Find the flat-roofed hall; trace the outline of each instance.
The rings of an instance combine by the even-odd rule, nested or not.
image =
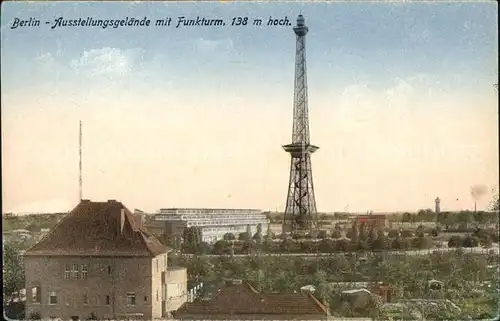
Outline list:
[[[236,237],[240,233],[247,232],[253,235],[258,231],[260,224],[260,229],[263,234],[267,233],[269,222],[266,216],[261,210],[253,209],[220,209],[186,208],[168,208],[161,209],[154,215],[153,219],[156,223],[165,222],[165,230],[169,235],[181,237],[186,227],[197,227],[201,230],[203,242],[212,243],[222,239],[226,233],[233,233]]]

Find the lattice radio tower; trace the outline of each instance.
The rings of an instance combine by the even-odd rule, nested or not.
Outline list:
[[[283,232],[310,232],[317,228],[317,214],[311,165],[311,154],[320,148],[310,144],[308,112],[307,78],[306,71],[306,52],[305,37],[308,31],[303,15],[299,15],[297,19],[297,24],[293,29],[296,35],[296,53],[294,99],[293,118],[292,143],[282,147],[291,155],[291,162],[289,184],[286,206],[283,225]]]

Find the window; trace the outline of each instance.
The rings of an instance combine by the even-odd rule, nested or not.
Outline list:
[[[41,290],[39,286],[36,286],[32,288],[32,303],[40,303],[41,301]]]
[[[70,264],[66,264],[65,269],[65,279],[68,280],[70,279]]]
[[[77,280],[78,278],[78,264],[72,264],[71,273],[71,277],[73,280]]]
[[[108,266],[108,274],[111,274],[112,271],[111,266]]]
[[[108,295],[106,295],[106,305],[110,305],[110,296]]]
[[[88,304],[88,298],[87,294],[84,294],[83,297],[83,304],[86,305]]]
[[[136,304],[136,297],[134,293],[127,293],[127,305],[130,306],[135,306]]]
[[[158,289],[156,292],[156,301],[160,300],[159,299]]]
[[[144,296],[144,301],[147,302],[148,300],[148,296]]]
[[[50,292],[49,295],[49,303],[50,305],[54,305],[57,304],[57,297],[55,292]]]
[[[81,267],[81,279],[87,279],[88,267],[88,265],[84,264],[82,264]]]

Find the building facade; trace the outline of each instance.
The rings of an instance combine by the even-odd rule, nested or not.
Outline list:
[[[166,234],[175,237],[175,236],[182,237],[185,228],[190,227],[197,227],[201,229],[202,237],[202,242],[213,243],[222,239],[226,233],[232,233],[237,237],[239,233],[248,232],[252,235],[256,233],[260,224],[263,236],[267,233],[269,222],[266,216],[262,211],[253,209],[198,209],[194,208],[176,209],[161,209],[153,216],[154,221],[158,222],[165,221],[165,226]]]
[[[137,223],[128,209],[121,203],[113,200],[106,202],[92,202],[84,199],[76,208],[65,217],[42,240],[26,251],[24,257],[26,292],[26,317],[36,315],[44,319],[60,318],[68,320],[87,319],[160,319],[168,314],[167,284],[174,283],[184,284],[186,280],[182,278],[176,280],[174,275],[169,275],[167,265],[167,254],[169,250]]]

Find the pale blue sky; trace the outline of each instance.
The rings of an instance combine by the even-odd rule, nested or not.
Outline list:
[[[421,207],[432,207],[434,197],[441,196],[443,208],[465,208],[470,206],[469,188],[473,184],[486,184],[489,190],[498,182],[497,95],[492,85],[497,82],[498,33],[496,3],[200,3],[142,3],[122,2],[100,3],[6,3],[2,4],[2,77],[3,203],[6,210],[41,208],[53,204],[75,204],[78,193],[77,150],[78,119],[85,121],[84,195],[93,199],[119,198],[129,206],[151,210],[171,206],[282,208],[285,201],[289,166],[288,155],[279,148],[291,138],[295,38],[291,27],[265,27],[268,17],[288,17],[294,24],[297,14],[303,14],[310,29],[306,42],[312,142],[322,147],[313,157],[313,170],[319,211],[350,210],[416,210]],[[232,17],[262,18],[264,26],[109,28],[69,27],[52,29],[44,23],[62,15],[65,19],[84,17],[115,19],[127,16],[154,20],[170,16],[174,23],[178,16],[224,18],[229,26]],[[14,17],[25,19],[32,17],[42,20],[42,27],[9,29]]]

